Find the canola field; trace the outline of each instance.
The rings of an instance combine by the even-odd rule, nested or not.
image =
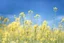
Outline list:
[[[57,28],[54,27],[52,28],[49,26],[46,20],[43,21],[42,24],[38,25],[36,22],[35,25],[33,21],[32,23],[32,19],[30,20],[26,20],[25,18],[26,16],[24,12],[21,12],[17,18],[15,14],[14,17],[15,20],[12,22],[10,22],[10,18],[9,20],[6,16],[6,18],[2,16],[0,18],[0,43],[64,43],[64,30],[63,32],[64,28],[64,19],[63,17],[59,24]],[[41,16],[37,14],[35,14],[37,15],[33,17],[37,20],[39,20],[37,19]],[[29,10],[29,12],[30,12],[30,11]]]

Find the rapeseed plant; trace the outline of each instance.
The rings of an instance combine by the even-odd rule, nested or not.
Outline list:
[[[62,19],[58,27],[59,28],[52,31],[50,26],[48,24],[46,20],[45,19],[41,25],[36,24],[38,23],[34,24],[32,23],[35,23],[31,20],[25,20],[25,13],[23,12],[21,12],[19,16],[19,17],[14,16],[15,19],[16,20],[8,24],[6,23],[10,21],[9,20],[8,18],[0,17],[0,23],[1,21],[0,26],[0,43],[64,43],[63,39],[64,41],[64,31],[61,30],[64,29],[63,25],[64,19]],[[38,14],[36,14],[35,19],[37,18],[37,19],[41,16]],[[28,13],[31,14],[34,12],[30,10]],[[23,21],[22,25],[21,23],[21,19],[23,19],[22,23]],[[55,9],[56,10],[57,10],[56,6]]]

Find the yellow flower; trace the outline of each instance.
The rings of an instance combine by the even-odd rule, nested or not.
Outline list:
[[[47,21],[45,20],[44,19],[43,25],[47,25]]]
[[[7,18],[5,18],[3,22],[9,22],[9,19]]]
[[[50,38],[51,41],[55,41],[57,39],[55,38]]]
[[[41,37],[41,34],[37,34],[36,38],[37,38],[38,41]]]
[[[2,41],[2,43],[5,43],[5,41]]]
[[[10,43],[17,43],[15,41],[11,41]]]
[[[14,20],[19,22],[20,20],[20,18],[17,18]]]
[[[55,30],[54,32],[55,34],[59,34],[60,31],[59,30]]]
[[[42,43],[41,41],[40,43]]]
[[[21,11],[20,16],[24,18],[25,17],[25,13],[23,11],[22,13]]]
[[[32,24],[31,20],[26,20],[25,22],[24,20],[24,24],[29,25],[30,25]]]
[[[38,24],[34,25],[34,29],[35,29],[39,26],[37,25]]]
[[[42,28],[40,29],[45,30],[47,29],[47,21],[45,19],[42,25]]]
[[[13,22],[6,27],[10,28],[8,29],[14,31],[20,26],[20,22]]]
[[[0,33],[4,32],[3,31],[0,27]]]
[[[8,40],[7,39],[6,37],[1,39],[4,41]]]
[[[18,31],[15,31],[15,36],[18,36],[19,35]]]
[[[24,43],[29,43],[26,41],[24,41]]]
[[[42,41],[46,39],[43,37],[39,40]]]

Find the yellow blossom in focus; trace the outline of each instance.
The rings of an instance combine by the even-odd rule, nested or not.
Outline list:
[[[34,29],[35,29],[39,26],[37,25],[38,24],[34,25]]]

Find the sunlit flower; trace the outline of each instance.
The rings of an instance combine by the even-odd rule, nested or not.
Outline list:
[[[37,14],[33,17],[37,19],[41,16],[38,14]]]
[[[35,29],[39,26],[37,25],[38,24],[34,25],[34,29]]]
[[[32,24],[31,20],[26,20],[25,22],[24,20],[24,24],[29,25],[30,25]]]
[[[25,16],[24,12],[22,12],[21,11],[20,16],[24,18]]]
[[[64,31],[61,30],[59,28],[64,29],[63,25],[62,25],[64,21],[64,18],[62,19],[62,22],[61,21],[59,27],[57,27],[55,30],[52,31],[51,29],[53,29],[48,24],[46,20],[43,21],[43,23],[41,25],[38,25],[38,22],[36,24],[32,24],[32,23],[35,23],[33,21],[30,20],[25,20],[23,21],[24,22],[24,24],[21,24],[20,20],[25,17],[25,15],[24,12],[22,12],[20,13],[19,17],[17,17],[16,16],[14,17],[15,18],[15,21],[11,22],[8,25],[5,23],[4,22],[8,22],[8,18],[3,18],[3,17],[0,17],[0,21],[4,21],[4,22],[1,22],[1,24],[0,24],[0,43],[37,43],[38,42],[38,43],[53,43],[53,42],[59,42],[62,43],[63,42],[64,43],[63,39],[64,40]],[[36,16],[35,16],[37,20],[40,16],[39,14],[36,14]],[[28,11],[28,13],[33,13],[33,11],[30,10],[30,11]],[[54,7],[54,10],[57,11],[57,8],[56,7]],[[61,24],[62,23],[62,24]],[[58,41],[59,40],[59,41]]]

